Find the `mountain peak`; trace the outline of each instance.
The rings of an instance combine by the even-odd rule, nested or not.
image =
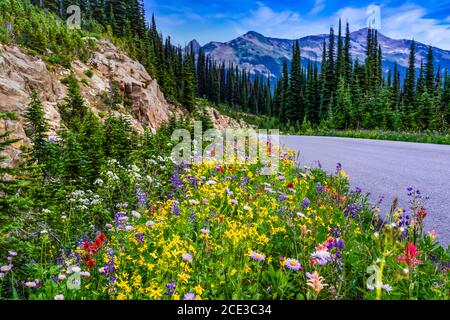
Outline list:
[[[244,35],[253,36],[261,36],[263,35],[255,31],[251,30],[249,31]]]
[[[201,46],[199,42],[195,39],[193,39],[186,45],[185,50],[186,51],[193,49],[194,53],[198,53],[201,48]]]
[[[248,31],[247,33],[242,36],[242,37],[247,38],[255,38],[259,39],[264,38],[265,40],[265,36],[255,31]]]

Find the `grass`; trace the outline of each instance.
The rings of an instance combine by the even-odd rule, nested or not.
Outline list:
[[[372,130],[347,130],[343,131],[337,130],[322,130],[324,131],[307,130],[299,133],[299,135],[328,136],[334,137],[357,138],[364,139],[385,140],[394,141],[413,142],[422,143],[441,144],[450,145],[450,134],[430,131],[424,132],[406,132],[394,131]]]

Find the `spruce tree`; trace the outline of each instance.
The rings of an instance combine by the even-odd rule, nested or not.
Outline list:
[[[289,86],[286,109],[286,117],[288,121],[294,122],[303,120],[304,114],[304,107],[303,103],[302,90],[302,79],[301,62],[300,47],[297,39],[293,47],[293,56],[292,60]]]
[[[330,27],[330,32],[329,39],[326,62],[325,79],[323,86],[323,107],[327,107],[325,110],[333,108],[333,98],[337,85],[336,73],[335,54],[335,42],[334,29]]]
[[[37,91],[33,91],[31,94],[31,101],[28,107],[24,116],[25,120],[24,129],[27,136],[30,140],[32,145],[31,154],[32,161],[42,164],[44,163],[47,156],[47,150],[48,140],[47,136],[48,126],[42,104],[39,98]]]
[[[338,40],[337,50],[336,69],[336,78],[339,82],[340,77],[345,77],[346,68],[345,53],[344,48],[345,50],[342,34],[342,30],[341,19],[339,19]]]
[[[10,232],[15,229],[21,226],[23,215],[30,206],[30,200],[25,196],[25,192],[30,182],[28,180],[26,176],[26,168],[21,164],[13,166],[11,163],[5,163],[9,157],[5,154],[8,149],[12,148],[14,144],[22,139],[11,137],[12,131],[8,131],[0,132],[0,234],[9,236],[4,236],[0,237],[0,254],[7,255],[6,251],[11,249],[11,242],[16,241]],[[17,120],[17,116],[12,113],[8,113],[0,112],[0,121],[13,120]]]
[[[410,46],[409,64],[408,68],[404,86],[404,103],[406,108],[406,112],[413,110],[415,105],[415,75],[416,69],[415,64],[416,60],[415,53],[415,42],[413,39]]]
[[[434,93],[435,87],[435,82],[434,65],[433,50],[431,46],[429,46],[427,56],[427,60],[425,68],[425,77],[426,87],[429,93]]]
[[[71,75],[65,80],[68,84],[68,94],[65,99],[63,104],[59,108],[62,119],[67,128],[76,132],[79,132],[81,124],[88,111],[86,106],[82,95],[80,89],[79,84],[76,78]]]
[[[194,109],[195,101],[195,95],[196,89],[195,91],[194,75],[192,61],[189,55],[186,55],[183,64],[183,95],[182,100],[183,106],[187,108],[191,113]]]
[[[351,77],[352,67],[352,60],[350,50],[351,52],[351,46],[350,29],[349,24],[347,21],[346,28],[346,32],[344,50],[344,55],[345,73],[345,77],[348,83]]]

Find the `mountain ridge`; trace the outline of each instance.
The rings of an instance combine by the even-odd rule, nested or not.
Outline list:
[[[236,38],[226,42],[211,41],[201,47],[206,54],[214,58],[217,62],[227,64],[232,63],[248,71],[252,74],[258,74],[277,78],[281,73],[283,61],[291,62],[292,46],[295,40],[299,40],[302,53],[302,64],[306,66],[309,61],[315,61],[320,65],[323,41],[328,42],[329,34],[310,35],[296,39],[288,39],[269,37],[255,31],[251,30]],[[393,39],[378,32],[378,39],[383,51],[383,70],[386,75],[397,61],[402,78],[407,69],[411,40],[405,39]],[[353,61],[364,62],[366,51],[366,43],[368,28],[363,28],[350,33],[351,43],[351,52]],[[450,51],[432,46],[436,67],[440,66],[442,71],[450,69]],[[420,68],[421,61],[426,61],[428,45],[416,41],[416,68]]]

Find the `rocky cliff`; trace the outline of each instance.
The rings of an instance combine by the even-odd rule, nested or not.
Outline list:
[[[62,103],[67,93],[67,88],[61,81],[73,72],[80,82],[81,91],[89,108],[96,114],[100,115],[108,110],[108,101],[111,85],[116,86],[125,103],[117,106],[115,112],[123,114],[131,119],[138,131],[142,132],[144,126],[148,126],[153,132],[173,115],[181,115],[186,111],[168,102],[160,90],[156,80],[152,78],[141,64],[133,60],[112,44],[106,41],[99,41],[95,50],[87,63],[72,61],[71,71],[60,66],[46,63],[40,58],[27,53],[26,49],[15,46],[0,44],[0,112],[15,112],[18,116],[18,121],[4,120],[0,121],[0,132],[7,130],[13,131],[13,136],[24,139],[15,144],[13,150],[9,150],[10,163],[16,162],[20,153],[20,145],[29,143],[23,128],[23,116],[30,101],[30,94],[34,89],[39,92],[50,127],[49,136],[56,135],[60,125],[60,115],[58,109],[58,104]],[[219,128],[239,125],[238,122],[214,112],[210,111],[213,123]]]

